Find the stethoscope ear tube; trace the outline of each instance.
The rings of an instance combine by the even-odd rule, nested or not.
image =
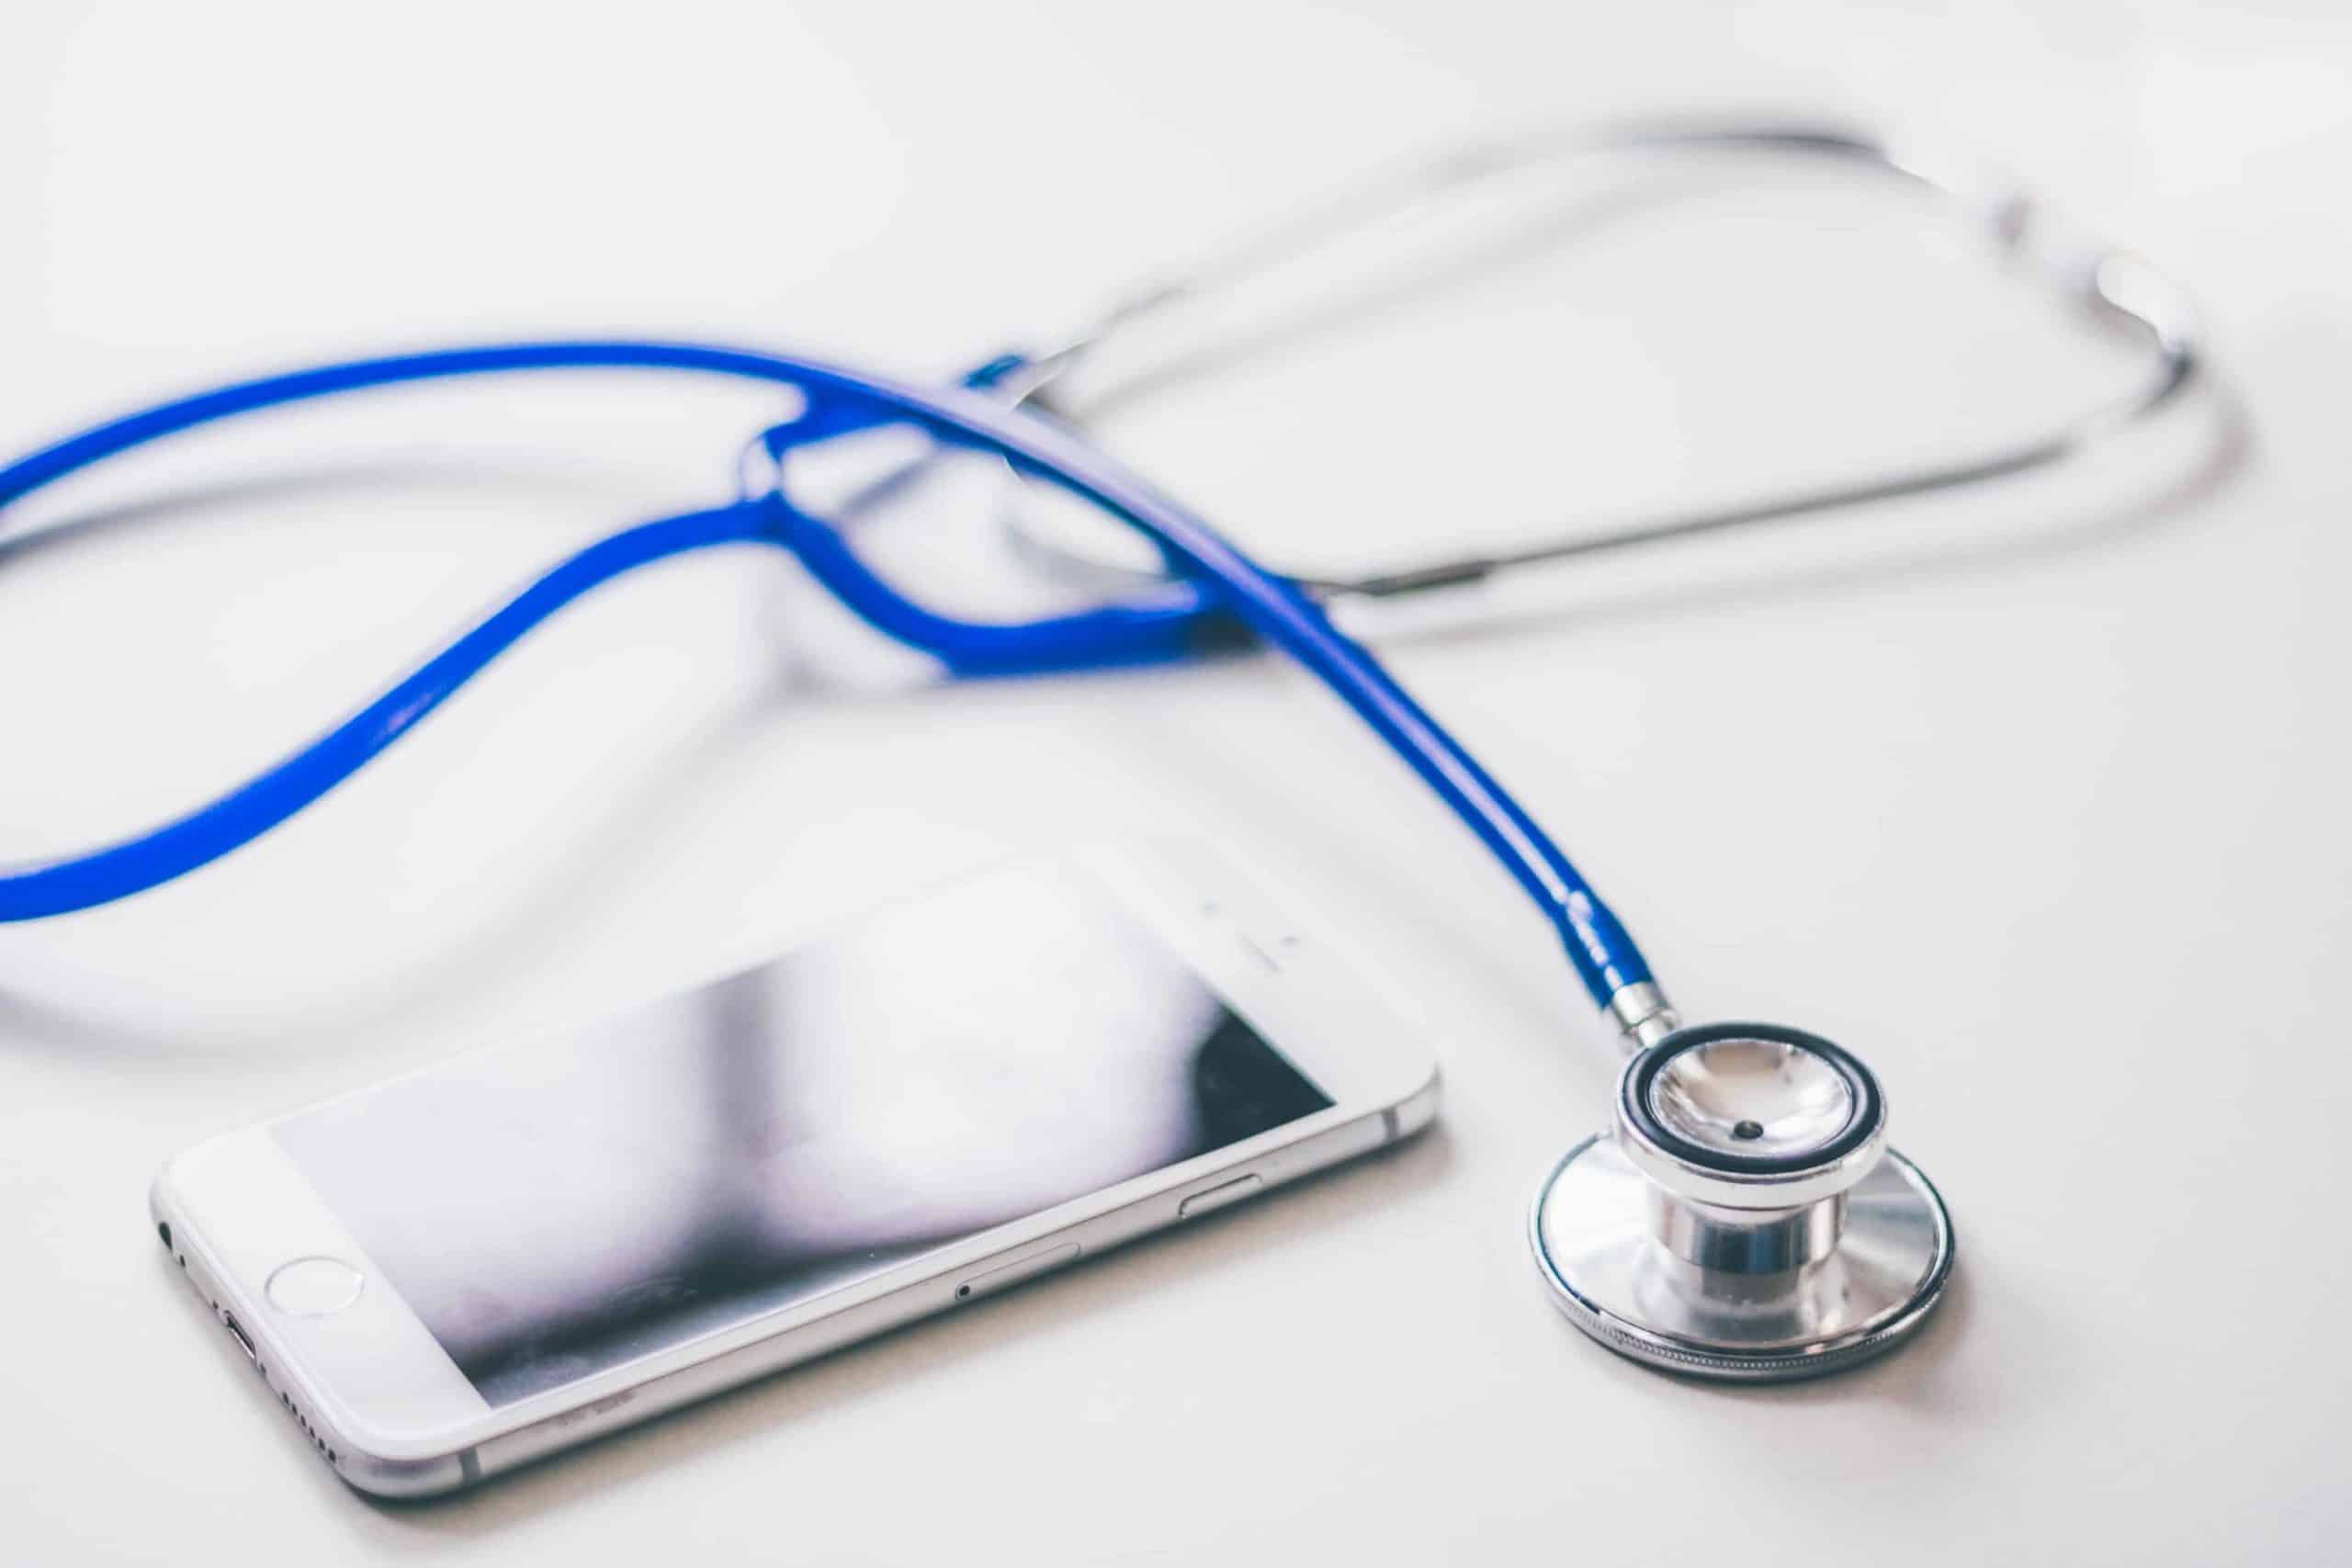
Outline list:
[[[576,598],[642,565],[684,552],[727,544],[772,541],[756,509],[721,506],[624,528],[558,564],[375,698],[289,756],[212,801],[155,828],[95,849],[27,864],[0,866],[0,923],[50,919],[101,906],[174,881],[250,842],[317,801],[405,735],[517,640]],[[0,508],[131,449],[204,426],[300,402],[409,383],[490,374],[620,368],[718,375],[792,388],[799,372],[796,363],[769,355],[721,346],[655,342],[588,340],[484,345],[363,358],[237,382],[151,406],[65,437],[0,468]]]
[[[1551,132],[1459,149],[1363,184],[1213,256],[1186,276],[1140,289],[1089,327],[1035,358],[999,367],[989,385],[1016,402],[1035,401],[1079,428],[1099,429],[1131,408],[1192,380],[1198,372],[1181,357],[1145,367],[1091,396],[1080,384],[1082,371],[1114,355],[1136,329],[1250,284],[1306,255],[1337,255],[1410,214],[1525,171],[1674,155],[1734,155],[1769,164],[1837,167],[1912,187],[1981,232],[1989,250],[2098,327],[2120,327],[2145,348],[2146,366],[2132,384],[2052,426],[1990,450],[1600,526],[1538,528],[1524,545],[1474,554],[1441,554],[1364,573],[1274,570],[1319,597],[1397,597],[1479,582],[1515,569],[1623,551],[1984,485],[2077,458],[2157,416],[2194,383],[2203,353],[2188,295],[2146,261],[2109,244],[2064,239],[2032,196],[1951,154],[1846,124],[1695,119],[1625,123]],[[1001,521],[1032,554],[1103,581],[1130,585],[1156,575],[1158,562],[1139,562],[1110,531],[1065,528],[1016,496]]]
[[[1338,631],[1306,593],[1257,565],[1193,515],[1069,433],[967,388],[926,390],[810,359],[708,345],[593,341],[495,345],[365,359],[243,382],[157,405],[73,435],[0,469],[0,501],[16,499],[122,451],[204,424],[298,401],[404,382],[496,372],[621,367],[725,374],[775,383],[799,394],[798,414],[765,431],[758,446],[776,466],[797,446],[876,426],[911,424],[946,446],[981,450],[1100,505],[1151,538],[1187,575],[1156,600],[1012,626],[969,624],[928,610],[859,563],[843,536],[794,509],[778,483],[729,506],[623,531],[564,563],[344,724],[227,795],[159,828],[87,852],[0,873],[0,920],[29,920],[83,909],[155,886],[215,860],[312,803],[412,728],[448,694],[563,603],[647,559],[707,544],[763,540],[805,551],[809,569],[876,626],[937,651],[954,667],[990,672],[1061,670],[1182,650],[1234,623],[1297,659],[1354,708],[1487,845],[1559,931],[1571,961],[1599,1006],[1652,977],[1630,935],[1538,825],[1365,650]]]

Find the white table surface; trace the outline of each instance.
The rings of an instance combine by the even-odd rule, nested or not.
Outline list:
[[[2203,300],[2229,396],[2114,458],[1999,492],[1556,579],[1380,638],[1396,671],[1566,837],[1696,1014],[1782,1017],[1860,1048],[1890,1086],[1898,1140],[1944,1187],[1962,1238],[1952,1297],[1916,1346],[1840,1381],[1741,1393],[1663,1379],[1598,1351],[1545,1303],[1521,1240],[1532,1181],[1606,1111],[1608,1043],[1506,880],[1307,679],[1269,660],[959,689],[876,658],[775,558],[739,550],[653,571],[567,615],[360,781],[254,849],[152,897],[0,936],[1,1554],[13,1562],[2312,1562],[2341,1557],[2352,1515],[2346,1242],[2352,750],[2346,743],[2352,28],[2340,6],[2064,6],[394,7],[14,6],[0,51],[0,443],[19,448],[152,395],[309,358],[467,336],[632,330],[801,345],[922,375],[1074,320],[1090,301],[1331,179],[1466,136],[1614,113],[1744,106],[1860,112],[1983,152],[2166,266]],[[1217,841],[1292,889],[1441,1023],[1451,1094],[1440,1126],[1409,1150],[435,1506],[371,1505],[318,1464],[164,1262],[141,1212],[149,1174],[181,1145],[505,1032],[582,1018],[756,955],[846,909],[1007,849],[1143,830]],[[1446,300],[1324,363],[1327,404],[1272,370],[1129,432],[1129,454],[1221,516],[1314,552],[1524,517],[1606,514],[2011,429],[2124,365],[1834,192],[1606,226],[1546,261],[1532,327]],[[718,495],[762,397],[673,382],[545,383],[393,399],[191,442],[26,509],[10,532],[83,522],[0,557],[0,861],[52,853],[153,822],[322,726],[506,585],[605,526]]]

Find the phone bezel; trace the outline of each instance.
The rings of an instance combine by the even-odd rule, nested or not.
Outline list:
[[[1242,1141],[1099,1190],[914,1258],[884,1272],[509,1404],[485,1402],[279,1147],[266,1122],[198,1145],[171,1161],[156,1179],[153,1200],[200,1288],[254,1339],[255,1359],[315,1428],[334,1434],[340,1469],[368,1485],[364,1470],[466,1459],[464,1480],[481,1472],[478,1445],[536,1431],[539,1451],[651,1412],[633,1397],[650,1385],[691,1384],[693,1371],[829,1323],[856,1331],[821,1336],[808,1356],[955,1303],[933,1286],[1046,1252],[1073,1235],[1091,1252],[1173,1222],[1182,1199],[1250,1167],[1274,1184],[1415,1131],[1433,1107],[1435,1056],[1426,1039],[1319,935],[1309,939],[1236,873],[1179,866],[1172,856],[1120,847],[1063,856],[1158,932],[1221,997],[1324,1089],[1333,1105]],[[334,1315],[306,1319],[276,1309],[265,1294],[271,1271],[311,1254],[344,1258],[367,1276],[359,1300]],[[896,1313],[866,1310],[912,1293],[927,1299]],[[615,1414],[635,1402],[619,1422],[582,1417]],[[1418,1105],[1409,1126],[1397,1112]]]

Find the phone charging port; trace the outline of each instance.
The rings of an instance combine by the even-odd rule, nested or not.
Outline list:
[[[223,1312],[224,1325],[239,1344],[249,1359],[258,1364],[257,1349],[253,1339],[239,1323],[232,1313]]]

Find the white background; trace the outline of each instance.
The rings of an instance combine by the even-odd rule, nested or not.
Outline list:
[[[1463,138],[1627,111],[1745,107],[1857,112],[1982,152],[2170,269],[2204,304],[2229,399],[2070,475],[1762,541],[1573,574],[1381,641],[1396,670],[1559,832],[1639,931],[1689,1012],[1786,1018],[1861,1049],[1889,1085],[1898,1137],[1954,1204],[1963,1266],[1939,1320],[1900,1357],[1826,1384],[1727,1393],[1614,1361],[1555,1317],[1523,1254],[1520,1216],[1541,1169],[1605,1115],[1608,1043],[1508,882],[1308,680],[1270,660],[974,687],[933,685],[869,653],[773,556],[742,549],[652,570],[567,615],[359,781],[253,850],[151,897],[0,936],[1,1540],[13,1561],[1294,1561],[2314,1562],[2346,1534],[2346,989],[2352,761],[2345,729],[2352,56],[2338,6],[2046,6],[432,7],[15,6],[0,52],[0,445],[23,448],[151,396],[307,359],[486,334],[636,330],[797,345],[925,376],[1079,318],[1107,292],[1336,180]],[[1441,1028],[1451,1097],[1441,1127],[1407,1152],[435,1506],[373,1506],[326,1472],[169,1269],[141,1213],[147,1176],[181,1145],[470,1044],[648,997],[1004,847],[1138,830],[1217,842],[1309,903]],[[564,547],[627,520],[718,498],[764,398],[668,380],[553,387],[545,378],[318,412],[187,443],[14,513],[0,555],[0,862],[49,855],[145,826],[267,761]],[[1659,504],[1993,437],[2130,375],[1962,262],[1815,193],[1776,227],[1753,203],[1569,247],[1523,337],[1461,302],[1388,340],[1420,356],[1341,371],[1328,406],[1276,377],[1132,434],[1130,453],[1179,492],[1308,553]]]

